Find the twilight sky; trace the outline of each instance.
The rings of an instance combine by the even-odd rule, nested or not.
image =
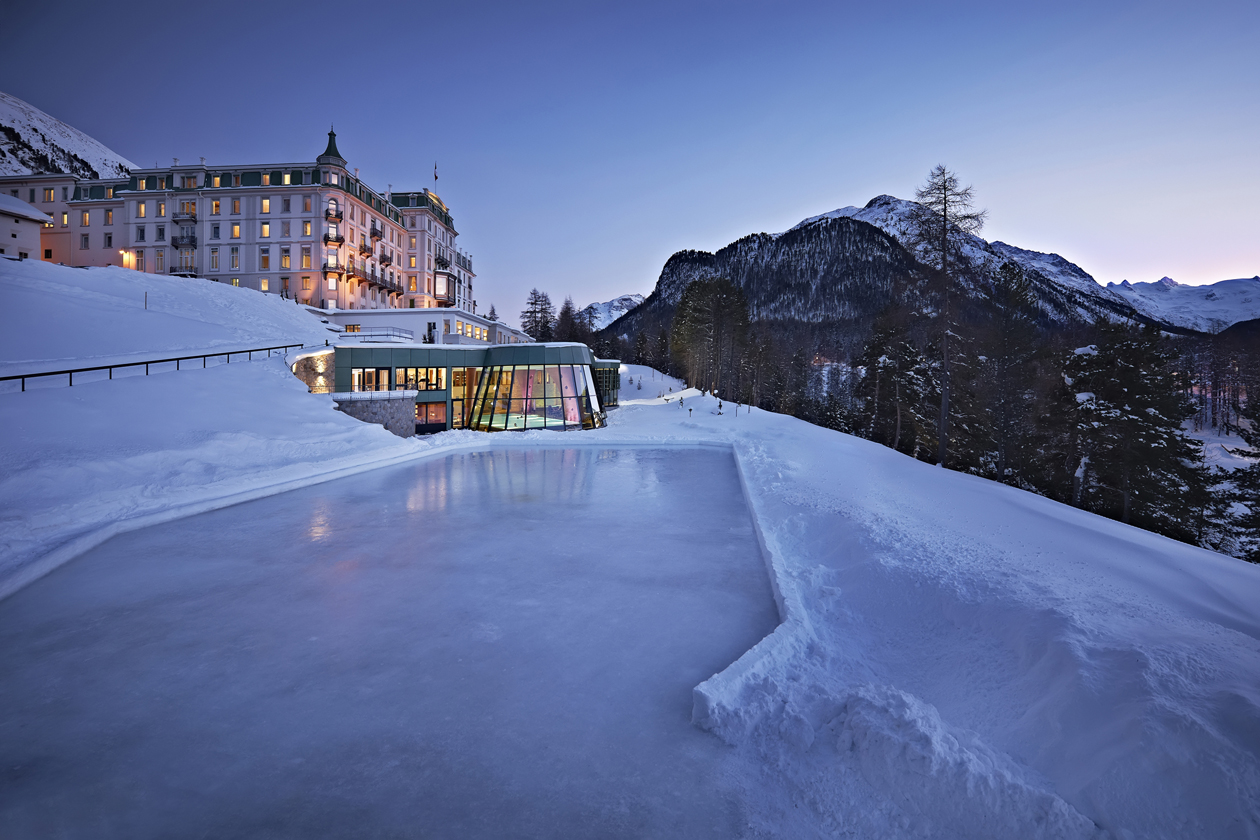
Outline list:
[[[462,247],[473,255],[480,308],[515,316],[531,286],[585,303],[652,289],[665,258],[682,248],[714,250],[750,232],[785,230],[803,218],[887,193],[908,199],[934,163],[945,163],[970,184],[991,216],[984,237],[1063,255],[1103,281],[1173,279],[1195,284],[1260,274],[1260,3],[650,3],[82,3],[73,1],[8,9],[1,88],[79,128],[140,165],[206,156],[213,165],[310,159],[323,150],[328,123],[336,123],[340,150],[377,190],[431,187],[434,161],[439,164],[438,192],[452,208]]]

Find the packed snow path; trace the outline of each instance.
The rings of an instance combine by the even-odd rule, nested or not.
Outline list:
[[[779,619],[731,454],[714,449],[544,449],[465,454],[380,470],[121,535],[8,598],[0,612],[0,727],[4,769],[0,790],[0,835],[6,838],[291,837],[732,837],[746,825],[737,788],[724,777],[735,751],[690,723],[693,688],[756,644]]]

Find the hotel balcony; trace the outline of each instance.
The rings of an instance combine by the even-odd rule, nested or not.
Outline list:
[[[345,272],[345,268],[337,264],[325,262],[322,267],[322,271],[326,274],[335,274],[339,275]]]
[[[329,209],[325,211],[325,218],[328,220],[338,221],[339,222],[343,220],[343,213],[340,209],[336,210]]]
[[[344,236],[331,234],[325,234],[323,238],[324,244],[343,244],[345,240]]]
[[[375,240],[383,239],[383,232],[379,227],[372,226],[370,229],[370,237]]]
[[[197,246],[197,237],[194,235],[177,235],[170,238],[170,246],[178,248],[189,248]]]
[[[359,255],[368,256],[373,255],[373,248],[371,244],[366,242],[360,242],[358,246]]]
[[[393,258],[387,254],[381,254],[378,259],[382,266],[388,266],[393,264]]]
[[[199,275],[195,266],[182,265],[180,266],[170,266],[168,269],[168,273],[172,275],[190,277],[195,277]]]
[[[434,258],[435,267],[440,270],[445,270],[450,268],[450,261],[444,256],[438,253]]]
[[[195,211],[193,212],[177,212],[173,214],[173,220],[176,224],[187,223],[197,223],[197,216]]]

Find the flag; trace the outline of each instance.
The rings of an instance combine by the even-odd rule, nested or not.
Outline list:
[[[435,161],[434,174],[434,178],[436,184],[438,177],[437,164]]]

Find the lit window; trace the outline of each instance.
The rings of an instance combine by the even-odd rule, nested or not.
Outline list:
[[[283,174],[283,185],[290,185],[291,181],[291,174],[287,172]]]
[[[143,178],[139,178],[137,183],[138,189],[142,191],[146,190],[147,186],[147,179]]]
[[[51,202],[55,200],[55,188],[45,188],[43,191],[43,202]]]
[[[409,268],[416,268],[416,256],[412,254],[409,258]]]
[[[414,250],[416,247],[417,238],[416,235],[411,235],[409,238],[409,248]]]
[[[266,222],[261,223],[260,234],[261,238],[270,238],[270,224]]]
[[[280,253],[280,269],[287,269],[291,268],[291,263],[290,246],[281,246]]]
[[[259,252],[259,270],[265,271],[270,269],[270,250],[269,246],[261,246]]]
[[[166,178],[161,176],[158,180],[159,187],[158,185],[159,190],[166,190]]]
[[[305,291],[309,291],[311,288],[311,278],[308,276],[302,276],[302,289]]]
[[[221,187],[221,181],[220,176],[217,175],[212,177],[212,186],[217,189]]]
[[[114,188],[112,187],[106,187],[105,192],[105,199],[113,199]]]
[[[68,226],[68,212],[62,211],[61,226],[64,227]]]
[[[90,225],[90,212],[85,210],[81,212],[81,227],[86,227]]]
[[[311,263],[312,253],[311,246],[307,245],[303,245],[301,252],[301,269],[309,269],[312,267]]]
[[[266,292],[270,289],[268,289],[269,284],[267,278],[262,278],[260,281],[260,287],[261,291]]]
[[[231,280],[231,285],[235,287],[239,287],[240,283],[239,278],[233,277]]]
[[[164,259],[165,255],[165,249],[159,249],[155,251],[155,273],[164,273],[165,271]]]
[[[229,270],[239,270],[240,266],[240,261],[239,246],[231,246],[229,256]]]
[[[165,209],[165,202],[158,202],[157,217],[165,217],[166,214]]]
[[[409,291],[413,292],[417,292],[417,278],[414,274],[408,277],[409,283]]]
[[[231,214],[240,214],[240,199],[233,199],[232,201]]]
[[[270,198],[261,198],[261,213],[268,214],[270,213]]]
[[[232,187],[241,187],[241,176],[238,174],[233,174],[232,179]]]
[[[231,226],[231,238],[236,239],[240,239],[240,223],[233,223]]]
[[[266,186],[270,186],[270,173],[262,173],[262,185]]]
[[[302,235],[310,237],[311,233],[311,221],[303,221],[303,231]]]
[[[136,218],[145,218],[147,215],[147,202],[141,201],[136,204]]]
[[[210,271],[216,271],[219,269],[219,247],[212,247],[210,250]]]
[[[336,282],[337,282],[335,277],[329,277],[327,285],[329,291],[336,291]]]
[[[113,209],[107,209],[104,211],[105,223],[107,225],[113,225]]]
[[[303,212],[311,212],[311,196],[303,196]]]
[[[211,215],[220,215],[220,200],[211,200]]]
[[[141,249],[136,249],[134,252],[134,266],[136,271],[145,272],[145,252]]]

